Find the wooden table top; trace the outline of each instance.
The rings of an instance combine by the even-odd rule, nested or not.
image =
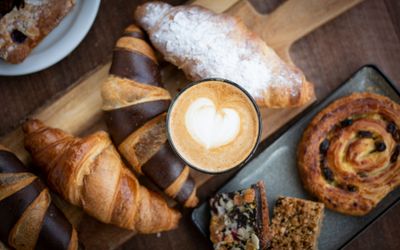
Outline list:
[[[318,99],[322,99],[349,77],[353,73],[362,66],[366,64],[373,64],[377,66],[400,88],[400,0],[366,0],[364,2],[303,38],[292,47],[291,54],[295,64],[303,70],[310,81],[315,82]],[[115,42],[125,27],[131,23],[133,8],[144,1],[134,0],[115,0],[113,1],[102,1],[99,13],[93,26],[86,38],[68,57],[50,68],[34,74],[17,77],[0,77],[0,116],[4,118],[0,124],[0,135],[3,135],[19,125],[31,113],[60,95],[74,83],[111,59],[111,52]],[[211,249],[211,245],[197,230],[190,220],[190,210],[183,210],[184,216],[177,230],[156,235],[139,235],[126,242],[122,249]],[[351,242],[346,249],[400,249],[400,204],[398,203],[373,223],[360,235]],[[202,200],[206,199],[234,174],[230,173],[216,177],[199,190],[199,195]],[[268,13],[278,6],[283,0],[250,0],[256,9],[263,13]],[[169,3],[178,4],[186,2],[182,0],[170,0]]]

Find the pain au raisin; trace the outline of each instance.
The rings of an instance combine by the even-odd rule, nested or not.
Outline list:
[[[325,166],[323,166],[322,169],[323,174],[326,180],[330,182],[332,182],[334,179],[334,175],[330,168]]]
[[[388,126],[386,128],[387,132],[388,132],[393,135],[394,135],[395,131],[396,133],[397,127],[395,124],[396,123],[390,122],[386,125]]]
[[[346,119],[342,121],[341,120],[340,124],[342,127],[346,127],[352,125],[353,124],[353,120],[351,119]]]
[[[362,178],[364,178],[368,177],[368,174],[365,172],[359,172],[358,175],[359,176]]]
[[[321,143],[319,149],[321,154],[325,155],[329,148],[330,144],[330,143],[328,139],[324,139]]]
[[[350,192],[356,192],[357,191],[357,187],[353,185],[347,185],[347,190]]]
[[[396,130],[392,135],[394,139],[396,142],[400,142],[400,130]]]
[[[396,162],[400,152],[400,145],[396,145],[396,147],[395,147],[390,159],[390,160],[392,163]]]
[[[375,141],[375,151],[380,152],[382,152],[386,150],[386,145],[385,143],[381,141],[377,141],[376,143]]]
[[[358,134],[359,137],[364,138],[372,138],[373,136],[373,134],[369,131],[359,131]]]

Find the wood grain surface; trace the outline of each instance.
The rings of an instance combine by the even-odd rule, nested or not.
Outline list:
[[[366,0],[355,8],[318,29],[299,41],[292,47],[291,56],[295,64],[301,68],[310,80],[316,84],[316,92],[319,99],[323,98],[360,67],[365,64],[375,64],[393,80],[400,89],[400,1],[394,0]],[[132,10],[143,1],[127,0],[117,0],[115,1],[103,1],[98,16],[92,29],[79,47],[64,60],[48,69],[38,73],[20,77],[0,77],[0,111],[3,118],[0,124],[0,134],[5,134],[20,124],[23,119],[38,108],[60,95],[73,83],[109,61],[111,57],[111,51],[116,40],[125,26],[131,22]],[[156,235],[136,236],[130,240],[121,248],[126,249],[207,249],[211,247],[208,243],[190,222],[190,210],[184,210],[184,218],[176,231]],[[361,235],[351,242],[347,249],[400,249],[400,230],[398,226],[400,219],[400,205],[397,205],[372,225]],[[226,181],[233,173],[216,177],[199,190],[200,197],[204,200]],[[269,13],[283,2],[278,0],[251,0],[255,7],[262,13]],[[185,2],[177,0],[171,2],[175,4]]]
[[[230,0],[219,1],[203,0],[196,0],[189,3],[198,4],[217,12],[225,12],[240,18],[246,25],[268,43],[270,42],[272,48],[288,63],[293,63],[288,53],[293,43],[312,30],[349,9],[363,0],[306,0],[308,8],[304,7],[305,3],[300,0],[287,1],[270,14],[259,14],[248,1]],[[97,68],[76,83],[73,88],[67,91],[59,98],[39,109],[32,116],[43,121],[47,125],[59,128],[74,135],[82,136],[99,129],[107,130],[101,112],[102,101],[100,93],[101,84],[106,80],[111,63],[109,62],[102,66]],[[315,99],[314,97],[310,102],[297,108],[271,109],[260,107],[260,112],[263,125],[262,128],[261,141],[275,132],[310,105]],[[161,62],[160,68],[163,85],[173,96],[190,82],[176,67],[165,62]],[[7,145],[23,162],[30,164],[30,156],[24,148],[23,141],[24,136],[21,129],[17,128],[0,139],[0,143]],[[191,170],[191,175],[194,179],[198,188],[214,176]],[[297,13],[300,8],[302,15]],[[70,220],[77,221],[74,217]]]

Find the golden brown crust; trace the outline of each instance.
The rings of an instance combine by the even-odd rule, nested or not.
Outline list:
[[[118,48],[123,48],[127,50],[137,52],[145,56],[146,56],[158,64],[157,59],[155,55],[153,50],[149,44],[142,39],[133,37],[122,37],[117,41],[116,46]]]
[[[33,159],[47,177],[47,182],[68,201],[83,208],[89,214],[103,222],[112,224],[142,233],[152,233],[174,229],[177,225],[180,217],[178,212],[168,207],[166,202],[158,195],[139,185],[138,180],[125,166],[106,133],[102,131],[92,134],[84,138],[78,138],[67,134],[61,130],[48,127],[37,120],[28,120],[23,127],[25,134],[25,146],[32,155]]]
[[[260,98],[255,98],[257,104],[264,107],[275,108],[294,107],[298,107],[306,104],[315,99],[315,95],[314,88],[313,84],[309,82],[304,78],[299,87],[290,89],[288,88],[285,89],[281,88],[270,88],[266,90],[264,96]]]
[[[0,176],[0,181],[2,184],[2,186],[0,190],[0,201],[20,190],[28,185],[34,181],[37,177],[30,173],[25,172],[23,173],[2,173]]]
[[[178,176],[178,177],[169,187],[164,190],[165,193],[170,196],[173,197],[179,192],[179,190],[186,180],[188,176],[190,171],[188,167],[186,167],[182,172],[182,174]],[[189,202],[189,201],[190,200],[186,201]]]
[[[51,197],[48,190],[36,176],[31,173],[27,172],[27,168],[23,164],[12,152],[8,151],[5,147],[1,146],[0,149],[0,213],[2,217],[0,225],[1,229],[0,238],[11,247],[17,249],[67,249],[74,250],[78,248],[78,238],[75,230],[65,217],[51,202]]]
[[[77,232],[74,227],[72,231],[71,240],[69,246],[68,245],[68,250],[73,250],[78,249],[79,245]]]
[[[185,207],[190,207],[188,208],[195,207],[196,207],[199,201],[199,200],[196,193],[196,186],[192,191],[189,197],[184,204]],[[185,167],[188,168],[188,166]]]
[[[142,170],[142,166],[158,151],[161,145],[167,141],[166,128],[166,114],[162,114],[144,124],[144,125],[134,132],[129,135],[118,147],[119,150],[132,165],[138,173],[143,174]]]
[[[380,95],[369,93],[356,93],[335,101],[315,116],[305,131],[299,145],[297,154],[299,173],[305,188],[323,202],[330,209],[346,214],[360,216],[368,213],[392,190],[400,184],[400,159],[398,159],[400,148],[400,106],[388,98]]]
[[[34,249],[37,240],[39,236],[40,230],[41,225],[51,201],[50,195],[47,189],[44,189],[34,201],[30,204],[16,224],[14,226],[9,235],[9,244],[18,249]]]
[[[11,151],[9,149],[4,146],[0,144],[0,150],[9,151]]]
[[[49,33],[54,29],[75,4],[75,0],[44,0],[42,1],[33,1],[36,3],[32,3],[29,1],[23,1],[23,3],[15,7],[0,20],[0,39],[2,42],[0,46],[0,57],[10,63],[20,63],[26,58],[34,47]]]
[[[145,34],[136,25],[130,25],[125,30],[122,36],[117,42],[114,51],[113,60],[109,76],[102,86],[103,109],[107,125],[114,142],[123,156],[129,164],[137,173],[144,174],[169,196],[185,206],[194,207],[198,202],[194,180],[190,177],[188,168],[174,152],[168,148],[166,129],[166,112],[169,106],[171,97],[168,91],[162,87],[157,60],[151,45],[147,42]]]
[[[142,84],[130,79],[118,77],[111,75],[107,78],[107,82],[102,85],[103,110],[109,110],[121,108],[141,103],[159,100],[170,100],[171,98],[169,92],[163,88]]]

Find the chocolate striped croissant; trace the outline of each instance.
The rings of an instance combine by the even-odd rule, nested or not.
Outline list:
[[[138,173],[146,175],[161,189],[168,195],[186,207],[194,207],[198,202],[194,180],[189,176],[189,169],[179,157],[172,150],[167,140],[166,127],[166,112],[169,106],[171,97],[167,90],[162,87],[157,60],[152,49],[145,39],[144,33],[134,25],[130,25],[121,38],[117,41],[109,76],[102,86],[103,108],[106,122],[114,142],[123,156]]]
[[[356,93],[335,101],[315,116],[303,134],[298,150],[298,165],[301,178],[306,189],[322,201],[329,208],[342,213],[359,216],[367,214],[390,192],[400,185],[400,106],[388,98],[380,95],[369,93]]]
[[[62,249],[69,250],[78,249],[78,242],[77,233],[73,227],[66,218],[52,203],[49,191],[37,177],[28,171],[21,161],[12,153],[0,145],[0,214],[1,218],[0,229],[0,237],[1,241],[16,249]]]
[[[38,120],[29,120],[22,126],[25,133],[25,147],[31,154],[34,161],[46,177],[49,185],[66,200],[75,205],[82,207],[84,211],[98,220],[141,233],[154,233],[173,229],[177,226],[180,216],[178,212],[168,207],[164,199],[156,193],[152,192],[140,185],[136,177],[126,168],[107,133],[100,131],[83,138],[74,137],[59,129],[48,127]]]

